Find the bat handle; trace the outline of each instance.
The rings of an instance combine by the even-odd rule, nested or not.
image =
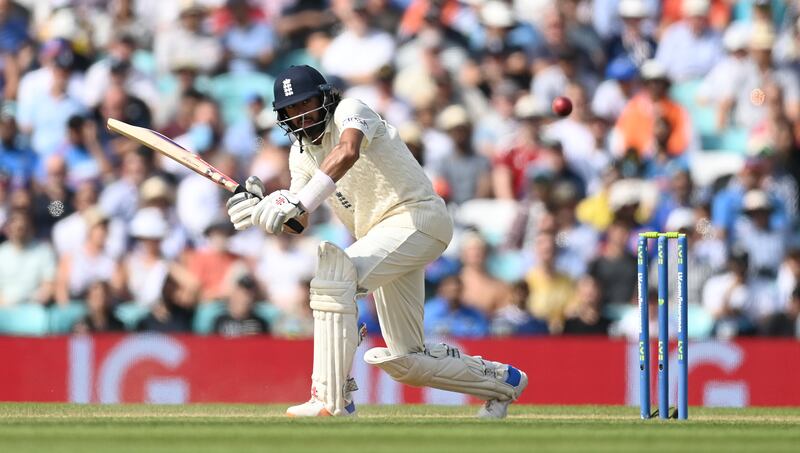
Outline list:
[[[285,224],[295,232],[300,233],[304,231],[304,226],[296,219],[293,218],[288,220]],[[250,193],[240,184],[235,187],[234,194],[245,192]],[[257,196],[252,194],[250,195]]]

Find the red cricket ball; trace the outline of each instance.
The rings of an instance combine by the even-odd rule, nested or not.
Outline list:
[[[569,98],[562,96],[558,96],[553,100],[552,105],[552,110],[554,114],[561,117],[565,117],[569,115],[572,111],[573,106]]]

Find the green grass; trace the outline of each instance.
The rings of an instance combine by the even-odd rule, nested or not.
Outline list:
[[[468,453],[574,451],[611,452],[725,452],[754,451],[765,453],[797,451],[800,444],[800,409],[710,409],[692,408],[689,421],[638,420],[638,408],[594,406],[513,406],[507,420],[478,420],[473,418],[476,407],[410,406],[359,406],[359,418],[289,419],[283,416],[285,406],[267,405],[203,405],[169,406],[128,405],[114,406],[53,404],[0,404],[0,452],[18,453],[107,452],[246,452],[250,451],[379,453],[384,452],[449,452]]]

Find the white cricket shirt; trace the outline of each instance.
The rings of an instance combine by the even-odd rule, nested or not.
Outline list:
[[[443,201],[434,191],[431,183],[398,134],[396,129],[387,123],[375,112],[359,100],[347,98],[341,101],[335,111],[333,121],[329,122],[319,145],[310,145],[305,139],[302,154],[298,142],[292,146],[289,159],[291,178],[290,192],[296,193],[308,182],[332,149],[340,140],[342,132],[349,128],[357,129],[364,134],[359,158],[352,168],[336,183],[337,191],[327,200],[336,215],[344,224],[355,238],[359,239],[377,224],[390,226],[414,228],[446,243],[450,241],[452,234],[452,222]]]

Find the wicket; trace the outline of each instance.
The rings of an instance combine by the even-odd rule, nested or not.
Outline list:
[[[669,362],[668,261],[668,239],[677,239],[678,319],[678,388],[677,419],[688,419],[688,363],[687,359],[688,343],[687,273],[688,269],[686,253],[687,249],[687,239],[685,234],[674,232],[648,232],[640,233],[637,250],[637,278],[640,324],[638,350],[640,373],[640,414],[642,419],[648,419],[654,416],[650,411],[650,352],[648,290],[648,239],[657,239],[658,288],[658,416],[662,419],[670,418],[669,409]]]

